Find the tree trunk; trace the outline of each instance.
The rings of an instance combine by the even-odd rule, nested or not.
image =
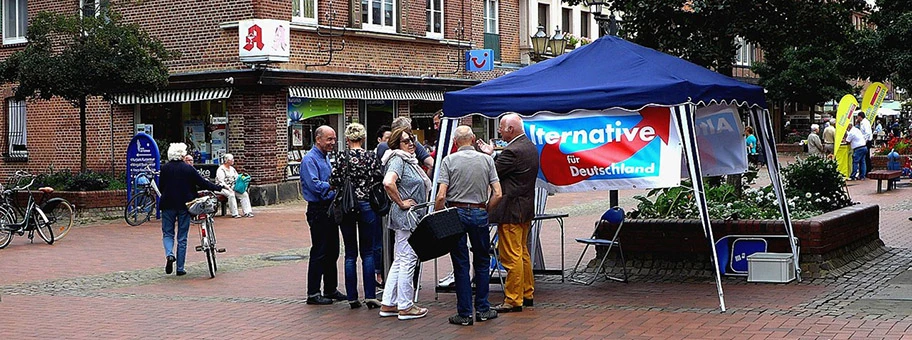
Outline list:
[[[86,97],[84,96],[79,100],[80,118],[81,147],[80,152],[80,171],[83,172],[87,171],[87,132],[86,101]]]

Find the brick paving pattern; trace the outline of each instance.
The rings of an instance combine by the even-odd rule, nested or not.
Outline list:
[[[433,264],[424,264],[418,305],[430,307],[430,315],[425,319],[406,321],[378,317],[376,310],[350,310],[345,302],[329,306],[305,305],[306,254],[310,243],[303,202],[258,208],[254,219],[216,218],[219,243],[229,251],[220,255],[218,277],[209,280],[203,255],[192,250],[198,236],[191,226],[187,268],[189,275],[181,277],[163,275],[160,225],[156,220],[134,228],[118,220],[74,228],[67,238],[51,246],[16,236],[10,246],[0,251],[0,319],[6,320],[0,327],[1,339],[275,339],[331,338],[336,339],[366,339],[407,337],[425,339],[481,338],[486,339],[683,339],[706,338],[743,339],[912,339],[912,232],[912,200],[910,180],[903,180],[897,190],[876,194],[876,181],[849,182],[848,187],[854,201],[881,205],[880,235],[886,247],[848,265],[843,276],[782,284],[749,284],[742,278],[724,278],[723,285],[728,312],[720,313],[714,282],[711,277],[685,276],[681,272],[634,274],[628,284],[600,281],[591,286],[563,283],[555,276],[537,276],[535,307],[469,327],[449,326],[446,318],[455,313],[455,295],[443,293],[435,301]],[[549,199],[548,212],[568,212],[572,216],[566,220],[566,266],[572,266],[583,248],[571,239],[590,235],[594,221],[608,205],[608,192],[554,195]],[[542,231],[542,244],[548,268],[559,267],[560,239],[556,224],[549,222]],[[643,191],[621,191],[621,206],[628,210],[636,206],[632,196]],[[301,260],[271,261],[274,255],[305,255]],[[448,258],[439,260],[438,276],[450,270]],[[490,301],[497,303],[503,295],[494,283]],[[340,290],[343,281],[340,257]]]

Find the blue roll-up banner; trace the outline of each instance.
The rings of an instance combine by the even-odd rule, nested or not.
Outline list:
[[[147,166],[156,171],[160,170],[160,154],[158,146],[154,139],[150,135],[140,132],[133,137],[128,145],[126,152],[126,171],[127,201],[128,203],[134,193],[134,185],[136,176],[144,171]],[[156,217],[160,218],[160,211],[156,211]],[[158,182],[158,176],[155,176],[156,185]]]

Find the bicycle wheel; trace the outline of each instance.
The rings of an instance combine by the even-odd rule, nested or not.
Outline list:
[[[50,224],[54,230],[54,240],[58,241],[67,235],[74,222],[75,213],[72,204],[61,198],[55,198],[45,203],[42,209],[48,218]]]
[[[209,222],[204,221],[202,226],[205,230],[206,236],[203,241],[207,259],[208,267],[211,279],[215,277],[217,269],[216,258],[216,250],[214,246],[214,242],[212,240],[211,230]]]
[[[151,218],[151,215],[155,209],[155,199],[149,196],[145,192],[141,192],[134,195],[124,209],[124,220],[131,226],[137,226],[147,221]]]
[[[0,208],[0,249],[2,249],[9,245],[12,239],[13,233],[11,230],[6,229],[7,226],[15,222],[11,212],[4,208]]]
[[[32,221],[33,225],[37,230],[39,235],[47,244],[51,245],[55,242],[54,236],[53,229],[50,224],[46,222],[40,217],[39,212],[39,207],[35,207],[33,212]]]

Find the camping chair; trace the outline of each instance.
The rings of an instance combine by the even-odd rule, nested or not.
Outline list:
[[[590,238],[577,238],[576,241],[586,245],[569,277],[570,281],[591,285],[603,272],[607,279],[627,283],[628,278],[625,259],[619,238],[620,232],[624,223],[624,210],[618,207],[613,207],[605,212],[600,219],[595,224],[595,230]],[[583,275],[579,271],[579,267],[583,258],[590,247],[591,246],[600,246],[607,247],[607,249],[601,258],[595,272],[589,280],[582,279]],[[624,274],[623,278],[614,277],[609,275],[607,270],[604,265],[611,251],[615,246],[618,250],[620,262],[615,261],[615,266],[620,265]],[[598,238],[598,228],[602,222],[617,226],[612,238],[610,239],[602,239]]]

